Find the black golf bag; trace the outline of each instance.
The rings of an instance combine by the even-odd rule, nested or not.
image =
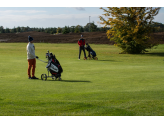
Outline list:
[[[90,50],[90,53],[92,56],[93,59],[96,55],[96,52],[92,50],[91,52]]]
[[[90,56],[92,55],[93,60],[95,56],[96,58],[96,52],[92,49],[88,43],[87,43],[85,48],[88,52],[88,57],[92,57]]]
[[[60,78],[61,76],[61,72],[62,74],[63,70],[59,62],[56,58],[55,55],[54,56],[51,52],[50,55],[48,57],[48,63],[46,67],[50,72],[51,74],[57,78]]]

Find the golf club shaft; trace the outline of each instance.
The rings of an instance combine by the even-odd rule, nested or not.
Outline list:
[[[44,61],[39,59],[40,58],[35,58],[45,63],[48,63]]]

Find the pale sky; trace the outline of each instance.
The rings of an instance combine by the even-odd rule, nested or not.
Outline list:
[[[81,1],[73,0],[60,0],[60,2],[53,2],[57,0],[30,0],[26,1],[14,0],[5,0],[5,1],[0,7],[0,26],[2,26],[5,28],[12,28],[20,26],[20,27],[24,26],[25,27],[29,26],[30,27],[46,28],[51,27],[55,27],[74,26],[78,25],[85,26],[90,20],[90,22],[94,22],[98,27],[103,26],[98,23],[99,22],[100,22],[99,16],[100,16],[104,13],[102,9],[98,9],[103,6],[103,7],[107,6],[111,7],[115,6],[116,7],[123,6],[121,7],[127,6],[125,7],[131,6],[135,7],[139,6],[148,7],[162,7],[157,16],[156,15],[154,21],[164,24],[164,7],[160,6],[163,4],[155,4],[139,3],[144,0],[139,0],[137,4],[125,4],[129,0],[124,0],[124,3],[120,0],[111,3],[109,0],[101,0],[101,2],[94,2],[91,0],[85,0]]]

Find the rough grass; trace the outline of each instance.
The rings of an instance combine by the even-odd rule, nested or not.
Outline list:
[[[120,50],[116,47],[109,45],[97,45],[91,44],[91,46],[96,52],[99,59],[98,61],[92,60],[82,60],[83,56],[83,51],[81,55],[81,60],[78,60],[78,44],[55,44],[35,43],[36,50],[36,54],[41,59],[46,61],[45,54],[48,50],[56,55],[62,66],[64,71],[62,75],[62,81],[55,81],[50,78],[46,81],[38,80],[29,80],[27,74],[26,43],[0,43],[0,115],[3,116],[164,116],[164,78],[163,80],[164,63],[163,58],[164,54],[164,45],[160,45],[146,54],[139,54],[135,55],[127,54],[119,54]],[[42,73],[47,73],[46,64],[37,60],[36,73],[36,77],[40,77]]]

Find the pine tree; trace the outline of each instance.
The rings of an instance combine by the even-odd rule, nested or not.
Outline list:
[[[0,26],[0,33],[4,33],[5,32],[3,26]]]
[[[62,32],[62,34],[66,34],[69,33],[69,30],[67,26],[66,25]]]
[[[155,8],[151,7],[119,7],[121,8],[115,7],[108,7],[107,10],[103,8],[99,8],[103,10],[104,10],[105,14],[102,15],[109,17],[108,20],[106,20],[101,16],[99,17],[102,22],[101,23],[101,24],[105,24],[105,27],[110,26],[111,29],[107,30],[106,34],[109,39],[115,41],[116,44],[115,45],[123,49],[123,52],[121,53],[141,53],[145,52],[147,48],[150,48],[157,44],[152,44],[149,40],[151,39],[150,34],[154,28],[150,25],[155,22],[153,22],[154,16],[156,16],[158,13],[160,9],[160,7]]]
[[[17,32],[20,32],[21,30],[22,29],[18,26],[16,29]]]
[[[8,28],[6,28],[5,31],[5,33],[10,33],[10,29]]]
[[[70,32],[71,30],[72,34],[75,30],[75,26],[71,26]]]

